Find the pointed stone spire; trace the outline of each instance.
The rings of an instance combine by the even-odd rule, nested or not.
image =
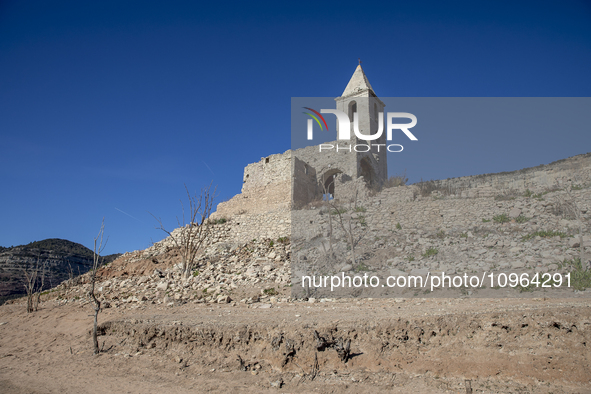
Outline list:
[[[342,95],[342,97],[350,96],[364,92],[371,92],[370,95],[376,96],[360,64],[359,64],[356,69],[354,73],[346,87]]]

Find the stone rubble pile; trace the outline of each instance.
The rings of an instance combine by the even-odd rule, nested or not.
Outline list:
[[[277,302],[277,290],[288,285],[290,281],[290,269],[289,265],[290,245],[287,239],[274,240],[266,239],[253,241],[239,245],[230,245],[226,243],[212,243],[196,262],[196,268],[188,279],[184,277],[180,263],[165,269],[156,268],[151,275],[130,277],[117,277],[97,282],[96,287],[99,298],[104,307],[117,307],[127,304],[141,305],[143,303],[162,304],[170,306],[184,302],[207,303],[228,303],[234,301],[249,303],[262,301]],[[73,280],[65,281],[54,290],[60,293],[58,297],[63,302],[79,301],[83,304],[89,302],[88,295],[90,289],[89,274],[75,281],[81,283],[75,287]],[[128,261],[135,262],[147,257],[158,256],[171,247],[170,242],[166,241],[143,252],[141,256],[136,253],[129,253],[123,256],[121,261],[128,257]],[[264,288],[262,294],[238,300],[233,299],[234,290],[254,287],[258,286]]]

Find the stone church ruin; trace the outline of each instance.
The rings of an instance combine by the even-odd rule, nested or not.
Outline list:
[[[362,200],[369,198],[367,185],[379,190],[388,178],[387,151],[376,149],[376,145],[386,143],[386,137],[384,132],[376,141],[362,141],[371,145],[369,152],[327,151],[319,155],[317,145],[264,157],[258,162],[245,166],[241,193],[218,205],[214,218],[240,216],[240,226],[252,223],[265,224],[264,229],[272,228],[271,235],[288,235],[291,210],[301,208],[314,201],[319,201],[327,194],[344,202],[354,198]],[[540,191],[566,184],[583,185],[589,183],[591,171],[591,154],[584,154],[549,164],[506,173],[477,175],[435,181],[385,190],[376,197],[384,203],[391,201],[396,203],[413,201],[428,188],[461,198],[490,197],[511,192],[521,192],[527,190]],[[376,95],[360,64],[356,69],[341,96],[335,99],[337,109],[348,114],[351,121],[357,115],[359,128],[362,134],[374,135],[379,125],[378,115],[384,111],[384,104]],[[358,142],[352,131],[352,141],[338,142],[341,146]],[[255,226],[254,232],[268,233]],[[356,196],[351,196],[351,190],[356,190]],[[273,220],[262,219],[267,216]]]
[[[273,208],[299,208],[327,194],[333,197],[346,195],[347,189],[342,186],[349,181],[357,181],[358,185],[380,186],[388,179],[387,166],[387,153],[385,149],[377,149],[376,144],[385,144],[386,137],[384,132],[379,138],[373,141],[362,141],[369,144],[371,148],[368,152],[342,151],[331,151],[318,155],[318,146],[311,146],[265,157],[258,162],[247,165],[244,171],[242,192],[230,200],[219,204],[217,215],[234,215],[246,211],[253,213],[265,212]],[[353,120],[356,115],[361,133],[369,135],[375,134],[379,124],[378,116],[384,110],[384,104],[376,95],[360,65],[359,64],[341,96],[336,98],[336,109],[348,113],[353,129]],[[359,140],[354,137],[350,142],[340,142],[341,147],[354,144]]]
[[[527,270],[546,272],[578,257],[585,267],[590,255],[589,221],[591,216],[591,152],[543,165],[505,173],[477,175],[389,187],[383,187],[388,177],[386,152],[372,149],[368,152],[330,151],[319,155],[316,145],[268,156],[245,166],[241,193],[218,205],[212,219],[226,218],[227,222],[220,227],[223,237],[218,240],[234,244],[260,240],[291,239],[292,252],[291,283],[297,288],[302,274],[341,272],[377,272],[384,275],[429,271],[462,272],[468,270]],[[378,126],[377,116],[384,108],[359,65],[341,96],[336,98],[336,108],[354,118],[356,113],[360,132],[374,135]],[[344,221],[355,221],[352,232],[363,237],[358,254],[353,257],[341,227],[329,220],[337,205],[346,212]],[[327,265],[326,252],[334,248],[339,265]],[[339,140],[339,144],[356,144],[355,136],[349,141]],[[386,143],[383,136],[374,143]],[[550,242],[545,237],[549,234],[554,235]],[[334,204],[325,201],[334,196]]]

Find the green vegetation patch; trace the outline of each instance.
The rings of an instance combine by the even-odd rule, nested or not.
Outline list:
[[[507,214],[500,214],[502,215],[497,215],[493,216],[493,220],[497,223],[501,223],[500,224],[509,222],[511,220]]]
[[[534,194],[531,190],[527,189],[526,189],[523,195],[525,197],[530,197]]]
[[[266,288],[268,289],[264,289],[263,292],[264,294],[270,296],[274,296],[278,294],[277,290],[274,288]]]
[[[433,256],[438,254],[438,249],[437,249],[433,247],[429,247],[425,252],[423,255],[423,257],[428,257]]]
[[[563,266],[568,266],[569,264],[572,268],[571,272],[571,286],[574,290],[583,291],[591,287],[591,270],[587,267],[583,267],[582,263],[580,258],[575,258],[572,260],[566,260],[563,262]]]
[[[565,233],[556,231],[552,231],[540,230],[522,237],[522,241],[526,241],[536,237],[537,236],[544,237],[542,238],[550,237],[559,236],[562,238],[570,236]]]
[[[335,215],[342,214],[347,212],[347,209],[345,208],[338,208],[331,211],[330,212],[331,215]]]

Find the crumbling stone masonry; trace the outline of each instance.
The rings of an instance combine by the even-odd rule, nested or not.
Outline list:
[[[466,229],[469,223],[473,224],[486,217],[507,213],[511,201],[501,203],[497,197],[505,195],[523,195],[528,189],[530,193],[542,193],[552,189],[559,190],[574,186],[579,190],[587,190],[591,185],[591,153],[585,154],[543,165],[511,172],[479,175],[433,181],[421,184],[385,189],[380,193],[370,193],[366,186],[373,186],[376,191],[387,178],[387,158],[385,152],[338,152],[319,155],[317,145],[264,157],[259,162],[246,165],[241,193],[218,205],[212,219],[229,218],[227,237],[238,241],[289,236],[291,232],[291,218],[293,211],[311,207],[310,202],[320,200],[323,193],[328,192],[344,204],[354,199],[369,208],[367,220],[379,228],[390,228],[397,223],[407,228],[425,229],[448,228]],[[375,94],[363,71],[359,65],[341,96],[335,99],[337,109],[349,114],[351,121],[357,113],[360,132],[374,134],[378,126],[377,115],[384,110],[384,105]],[[589,207],[585,192],[581,192],[581,208],[586,211]],[[538,209],[532,205],[523,207],[528,215],[535,216]],[[426,185],[433,191],[425,195]],[[376,139],[376,143],[385,143]]]

